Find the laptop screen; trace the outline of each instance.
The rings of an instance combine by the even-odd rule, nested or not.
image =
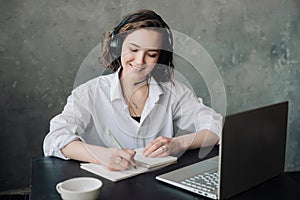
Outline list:
[[[285,154],[288,111],[288,102],[284,102],[282,103],[276,104],[232,115],[226,117],[224,126],[220,151],[221,155],[220,192],[221,198],[228,198],[238,193],[246,190],[275,176],[284,171]]]

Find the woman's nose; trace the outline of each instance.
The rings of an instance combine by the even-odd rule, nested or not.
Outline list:
[[[135,63],[140,66],[144,64],[144,61],[145,53],[141,51],[142,52],[138,52],[136,55],[135,59]]]

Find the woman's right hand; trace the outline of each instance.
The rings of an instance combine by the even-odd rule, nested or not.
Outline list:
[[[86,149],[98,162],[109,170],[114,171],[125,170],[131,167],[136,165],[134,158],[136,152],[132,150],[128,149],[110,148],[101,147],[101,146],[88,145],[85,143],[83,143]]]
[[[72,159],[99,164],[100,164],[109,170],[114,171],[126,170],[132,166],[136,166],[134,158],[136,152],[132,150],[128,149],[108,148],[100,146],[92,145],[85,143],[81,141],[77,140],[70,143],[63,148],[62,151],[65,156]]]

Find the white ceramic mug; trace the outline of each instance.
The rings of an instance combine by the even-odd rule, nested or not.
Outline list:
[[[77,178],[74,178],[61,182],[56,185],[56,189],[61,196],[63,200],[94,200],[98,198],[100,190],[103,184],[101,180],[95,178],[89,177],[81,177]]]

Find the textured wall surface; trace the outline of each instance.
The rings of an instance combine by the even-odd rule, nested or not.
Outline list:
[[[99,42],[106,31],[113,28],[119,18],[123,15],[138,9],[152,9],[158,12],[172,28],[189,36],[201,44],[214,60],[223,78],[227,94],[227,113],[233,113],[286,100],[290,102],[286,164],[286,170],[300,170],[300,164],[300,113],[300,56],[300,2],[296,0],[266,0],[262,1],[244,0],[212,0],[208,1],[200,0],[175,1],[171,0],[141,1],[137,0],[123,1],[112,0],[68,1],[54,0],[50,1],[28,0],[23,1],[11,0],[0,0],[0,93],[0,153],[1,166],[0,177],[0,191],[25,187],[29,187],[30,163],[32,157],[42,156],[42,141],[48,130],[49,120],[61,111],[72,89],[77,72],[83,61],[90,52]],[[209,95],[204,92],[203,96],[205,102],[209,102]],[[178,62],[183,66],[185,62]]]

